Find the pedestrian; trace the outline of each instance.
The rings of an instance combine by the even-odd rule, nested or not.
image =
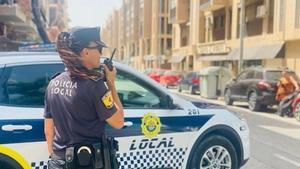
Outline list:
[[[280,103],[278,107],[278,109],[277,114],[281,116],[288,115],[288,116],[292,116],[290,109],[295,95],[295,91],[299,91],[299,86],[297,82],[293,76],[289,75],[288,70],[288,68],[284,68],[282,72],[282,76],[277,84],[278,88],[276,96],[276,101],[277,99]]]
[[[103,65],[104,72],[95,71],[100,65],[100,58],[103,48],[107,47],[100,37],[100,28],[94,27],[77,27],[68,32],[64,32],[59,34],[57,43],[58,53],[66,67],[65,71],[53,78],[50,82],[45,93],[45,110],[44,114],[45,122],[45,134],[50,156],[48,164],[48,169],[80,169],[87,169],[102,168],[108,164],[102,161],[107,157],[101,153],[107,142],[104,142],[111,139],[106,137],[104,129],[106,123],[115,128],[123,128],[124,120],[123,108],[117,93],[115,85],[116,69],[110,71],[106,65]],[[116,158],[114,157],[111,161],[116,162]],[[118,166],[110,166],[113,169]],[[106,78],[106,83],[104,80],[104,75]],[[113,140],[114,144],[117,141]]]

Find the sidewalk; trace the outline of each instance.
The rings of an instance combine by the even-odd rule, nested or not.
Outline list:
[[[300,126],[300,122],[299,122],[294,118],[285,117],[281,117],[276,114],[275,115],[276,109],[274,108],[269,108],[268,107],[267,112],[254,112],[248,109],[248,104],[244,102],[234,102],[233,106],[226,106],[223,100],[212,99],[208,99],[204,98],[199,95],[194,95],[188,94],[184,92],[179,93],[177,90],[173,89],[168,89],[173,93],[178,94],[196,99],[202,100],[208,102],[225,106],[234,111],[241,111],[255,115],[261,116],[272,119],[277,120],[291,124],[293,124],[299,126]]]

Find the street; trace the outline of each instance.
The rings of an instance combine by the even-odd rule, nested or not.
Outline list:
[[[233,106],[228,106],[228,109],[239,113],[247,120],[250,130],[251,157],[247,164],[242,168],[247,169],[300,169],[300,123],[293,118],[284,118],[280,117],[275,114],[276,109],[269,109],[268,112],[270,113],[262,112],[252,112],[247,109],[247,104],[242,103],[238,103]],[[225,104],[221,101],[201,99],[199,95],[192,95],[181,93],[173,92],[186,99],[195,101],[196,100],[201,100],[208,101],[219,104]]]

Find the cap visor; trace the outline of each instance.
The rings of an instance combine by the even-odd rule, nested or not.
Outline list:
[[[99,46],[107,48],[108,47],[104,42],[100,41],[96,41],[96,42]]]

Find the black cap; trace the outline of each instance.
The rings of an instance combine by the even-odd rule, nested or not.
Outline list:
[[[70,41],[69,46],[72,50],[76,51],[80,51],[84,48],[88,47],[90,43],[90,42],[94,42],[100,47],[107,47],[107,46],[102,40],[101,42],[100,33],[100,27],[75,27],[71,29],[70,34]]]

